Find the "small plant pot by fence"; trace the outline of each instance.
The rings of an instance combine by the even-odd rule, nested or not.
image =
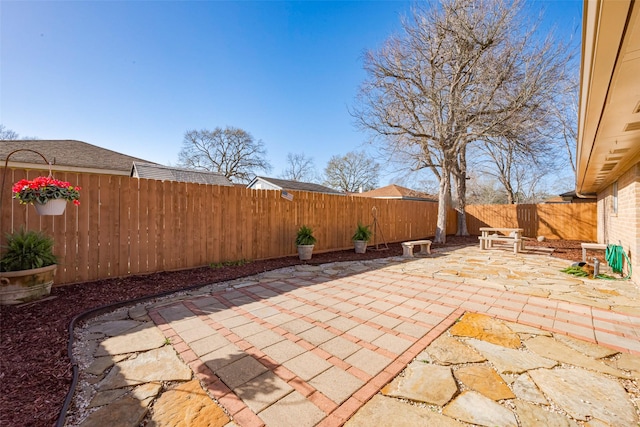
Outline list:
[[[362,254],[366,253],[367,246],[368,242],[363,240],[356,240],[355,242],[354,240],[355,252],[356,253]]]
[[[43,204],[38,203],[34,203],[35,211],[40,215],[62,215],[65,210],[67,202],[65,199],[52,199]]]
[[[0,305],[14,305],[32,301],[39,299],[50,294],[54,276],[56,272],[57,264],[52,265],[35,269],[6,272],[0,272]]]
[[[297,245],[299,258],[301,260],[308,260],[312,258],[312,254],[314,246],[315,245]]]

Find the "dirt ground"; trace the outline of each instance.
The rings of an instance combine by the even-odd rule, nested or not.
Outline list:
[[[183,289],[190,287],[225,281],[302,263],[296,256],[276,259],[253,261],[242,265],[215,267],[205,267],[173,272],[164,272],[147,275],[108,279],[53,288],[50,299],[22,306],[0,306],[0,426],[49,426],[55,424],[72,380],[71,363],[67,354],[69,324],[75,316],[88,310],[111,304]],[[315,253],[309,264],[321,264],[330,262],[371,259],[402,255],[400,243],[394,243],[384,250],[369,250],[364,254],[357,254],[352,250],[323,253]],[[579,262],[582,256],[580,242],[555,240],[540,242],[529,240],[526,245],[553,248],[552,256]],[[446,245],[432,244],[432,251],[444,246],[478,245],[477,236],[460,237],[448,236]],[[589,253],[590,258],[597,256],[604,262],[603,251]]]

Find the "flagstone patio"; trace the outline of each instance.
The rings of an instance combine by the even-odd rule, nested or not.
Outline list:
[[[558,271],[571,263],[533,250],[518,254],[498,249],[481,251],[476,247],[462,247],[417,258],[399,258],[287,268],[176,295],[97,318],[77,330],[77,356],[82,368],[81,383],[68,425],[103,425],[105,418],[120,425],[137,425],[145,419],[161,425],[176,424],[169,420],[186,419],[189,425],[287,426],[392,425],[459,425],[463,422],[479,425],[530,425],[542,422],[571,426],[589,419],[612,425],[637,425],[640,369],[640,292],[633,282],[574,278]],[[193,398],[167,408],[168,397],[194,393]],[[127,421],[113,418],[119,413],[128,414]],[[145,370],[136,369],[144,359]],[[192,377],[202,386],[194,388]]]

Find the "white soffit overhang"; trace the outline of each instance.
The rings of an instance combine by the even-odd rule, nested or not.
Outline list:
[[[594,1],[586,0],[584,4],[582,61],[577,156],[577,180],[576,187],[578,194],[591,194],[596,193],[612,183],[627,169],[640,160],[640,7],[637,2],[626,0],[616,0]]]

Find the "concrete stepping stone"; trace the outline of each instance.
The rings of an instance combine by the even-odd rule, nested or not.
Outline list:
[[[251,356],[245,356],[219,369],[215,372],[220,379],[230,388],[233,389],[260,375],[268,370],[267,368]]]
[[[154,403],[149,425],[162,426],[216,427],[221,427],[226,425],[230,421],[225,413],[205,392],[197,380],[192,380],[187,382],[179,384],[165,391]]]
[[[268,371],[255,378],[235,388],[234,391],[254,413],[258,413],[292,391],[292,387],[281,379],[271,371]]]
[[[508,373],[518,374],[532,369],[543,368],[551,368],[557,365],[556,361],[531,353],[512,349],[480,340],[475,339],[471,339],[466,342],[476,349],[488,359],[500,374],[510,374]]]
[[[435,363],[442,365],[446,365],[483,362],[487,359],[472,348],[452,337],[443,334],[431,343],[422,353],[418,355],[417,359],[427,359]]]
[[[488,366],[471,365],[461,367],[454,371],[454,376],[467,387],[480,393],[484,396],[496,401],[506,399],[513,399],[515,396],[509,387],[494,369]]]
[[[282,365],[291,371],[303,380],[307,381],[321,373],[332,367],[331,363],[311,352],[303,352],[303,353],[283,363]]]
[[[443,414],[461,421],[481,426],[492,427],[496,426],[507,427],[517,427],[518,425],[515,415],[511,411],[490,399],[474,391],[464,391],[443,409]]]
[[[465,337],[475,338],[508,348],[518,348],[522,345],[519,336],[510,329],[502,322],[486,315],[474,313],[465,313],[458,323],[453,325],[450,330],[451,335]]]
[[[586,356],[570,347],[551,338],[539,336],[525,341],[525,346],[530,350],[543,357],[555,360],[561,363],[565,363],[581,367],[598,372],[605,373],[622,378],[629,378],[624,372],[606,365],[602,362]]]
[[[135,358],[126,360],[116,363],[104,379],[98,386],[98,390],[107,390],[156,381],[186,381],[191,379],[192,375],[191,369],[180,360],[171,346],[165,346],[161,348],[138,354]]]
[[[529,374],[538,387],[554,402],[575,419],[585,421],[591,417],[604,421],[613,426],[630,426],[638,424],[638,418],[635,408],[626,391],[620,383],[601,374],[578,368],[559,368],[553,370],[543,369],[531,370]]]
[[[324,412],[298,392],[294,391],[261,412],[257,415],[265,422],[265,426],[300,427],[312,427],[318,424],[325,416]],[[235,424],[231,424],[224,427],[230,427],[235,426]]]
[[[340,404],[345,401],[364,385],[363,381],[346,371],[334,366],[309,381],[309,384],[336,403]]]
[[[389,384],[382,389],[382,393],[388,396],[404,398],[436,405],[442,406],[449,402],[453,396],[457,393],[458,389],[450,368],[421,362],[413,362],[407,366],[404,372],[404,376],[398,376]]]
[[[578,427],[578,424],[574,421],[569,419],[563,415],[555,412],[548,411],[537,405],[530,403],[516,400],[514,403],[520,423],[520,427],[538,427],[542,426],[547,427]]]
[[[463,424],[453,419],[433,411],[428,408],[420,407],[401,402],[397,399],[380,395],[375,395],[372,399],[359,410],[344,425],[344,427],[406,427],[427,426],[450,427],[463,427]]]
[[[164,336],[152,322],[147,322],[129,330],[126,334],[112,337],[101,342],[95,353],[95,357],[128,353],[132,353],[156,349],[165,345],[166,339]]]
[[[362,348],[351,355],[344,360],[347,363],[363,371],[372,376],[376,375],[384,369],[392,361],[389,358],[366,348]]]

